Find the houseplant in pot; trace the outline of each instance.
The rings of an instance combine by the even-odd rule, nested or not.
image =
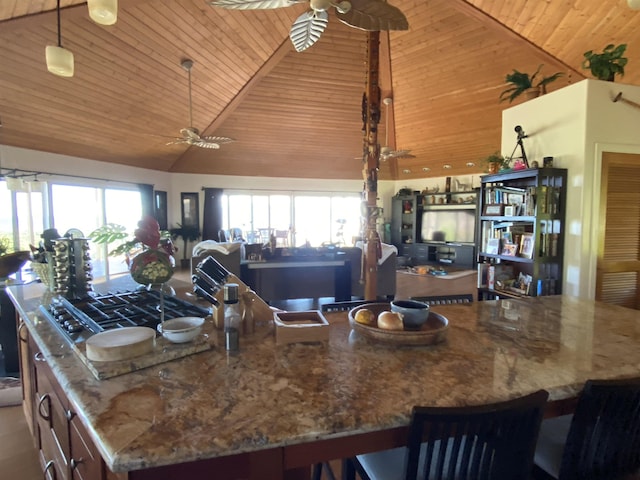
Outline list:
[[[533,75],[519,71],[514,68],[513,72],[506,75],[505,80],[509,87],[502,92],[500,96],[501,101],[509,100],[511,102],[525,92],[532,98],[536,97],[542,94],[546,93],[546,85],[547,85],[563,75],[562,71],[549,76],[543,77],[536,82],[543,64],[541,64]]]
[[[598,79],[613,82],[616,75],[624,76],[624,67],[626,66],[628,59],[622,56],[625,52],[627,45],[623,44],[616,46],[608,44],[601,53],[596,53],[591,50],[584,53],[585,58],[582,63],[582,68],[590,70],[592,75]]]
[[[189,268],[189,260],[187,257],[187,248],[189,243],[197,240],[201,237],[201,232],[197,226],[184,226],[178,223],[178,226],[169,230],[170,233],[173,239],[181,238],[183,242],[183,257],[181,260],[181,268],[185,269]]]
[[[497,173],[501,170],[510,168],[510,161],[506,158],[496,151],[483,159],[483,163],[486,164],[488,173],[491,174]]]

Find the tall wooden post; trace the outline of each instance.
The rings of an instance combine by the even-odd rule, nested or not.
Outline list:
[[[379,163],[380,147],[378,143],[378,124],[380,120],[380,91],[378,82],[379,72],[379,54],[380,32],[376,31],[367,32],[367,70],[366,89],[363,104],[364,135],[363,158],[363,172],[364,186],[362,211],[366,244],[363,266],[365,285],[364,291],[366,300],[375,300],[377,296],[377,276],[378,260],[381,255],[381,244],[376,225],[379,212],[377,204],[377,186]]]

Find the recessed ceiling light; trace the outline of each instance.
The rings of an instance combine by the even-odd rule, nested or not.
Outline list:
[[[403,169],[403,173],[406,174],[412,173],[411,172],[411,170],[409,169]]]
[[[467,162],[466,165],[468,167],[474,167],[475,165],[475,163],[473,162]]]
[[[446,164],[442,166],[444,167],[442,168],[446,169],[450,169],[453,167],[449,164]]]
[[[422,171],[427,172],[429,172],[431,169],[428,167],[424,167],[423,166]]]

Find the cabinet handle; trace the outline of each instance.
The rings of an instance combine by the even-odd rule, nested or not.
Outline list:
[[[49,469],[55,467],[54,462],[55,461],[52,460],[48,461],[45,467],[43,472],[43,476],[44,480],[48,480],[48,473]],[[53,476],[54,480],[56,478],[55,471],[54,469],[53,471]]]
[[[76,460],[72,458],[70,461],[70,466],[71,470],[73,470],[77,469],[80,464],[84,463],[84,459],[82,458],[81,458],[78,460]]]
[[[38,352],[34,354],[34,360],[40,362],[46,362],[46,360],[42,352]]]
[[[51,418],[49,412],[45,414],[42,409],[44,402],[48,400],[50,397],[48,393],[47,393],[42,396],[38,402],[38,404],[37,409],[38,413],[42,419],[48,422]]]
[[[65,418],[69,421],[71,421],[75,416],[76,415],[75,412],[70,409],[67,409],[65,412]]]
[[[18,337],[21,342],[26,343],[27,343],[27,338],[25,337],[24,339],[20,334],[21,332],[25,326],[25,324],[23,320],[21,320],[18,327]]]

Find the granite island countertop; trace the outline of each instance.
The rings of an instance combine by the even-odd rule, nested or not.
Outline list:
[[[38,309],[39,303],[48,303],[50,294],[40,285],[9,287],[9,292],[30,332],[109,467],[115,473],[219,457],[395,429],[408,425],[413,405],[449,406],[478,404],[512,398],[543,388],[549,390],[551,401],[575,397],[586,379],[631,377],[640,374],[640,311],[561,296],[482,302],[432,308],[448,318],[450,324],[447,342],[433,346],[409,347],[374,343],[351,331],[346,312],[324,314],[331,324],[328,343],[276,346],[272,322],[259,323],[254,334],[240,339],[240,351],[234,355],[224,351],[221,331],[212,333],[212,349],[107,380],[97,380]]]

